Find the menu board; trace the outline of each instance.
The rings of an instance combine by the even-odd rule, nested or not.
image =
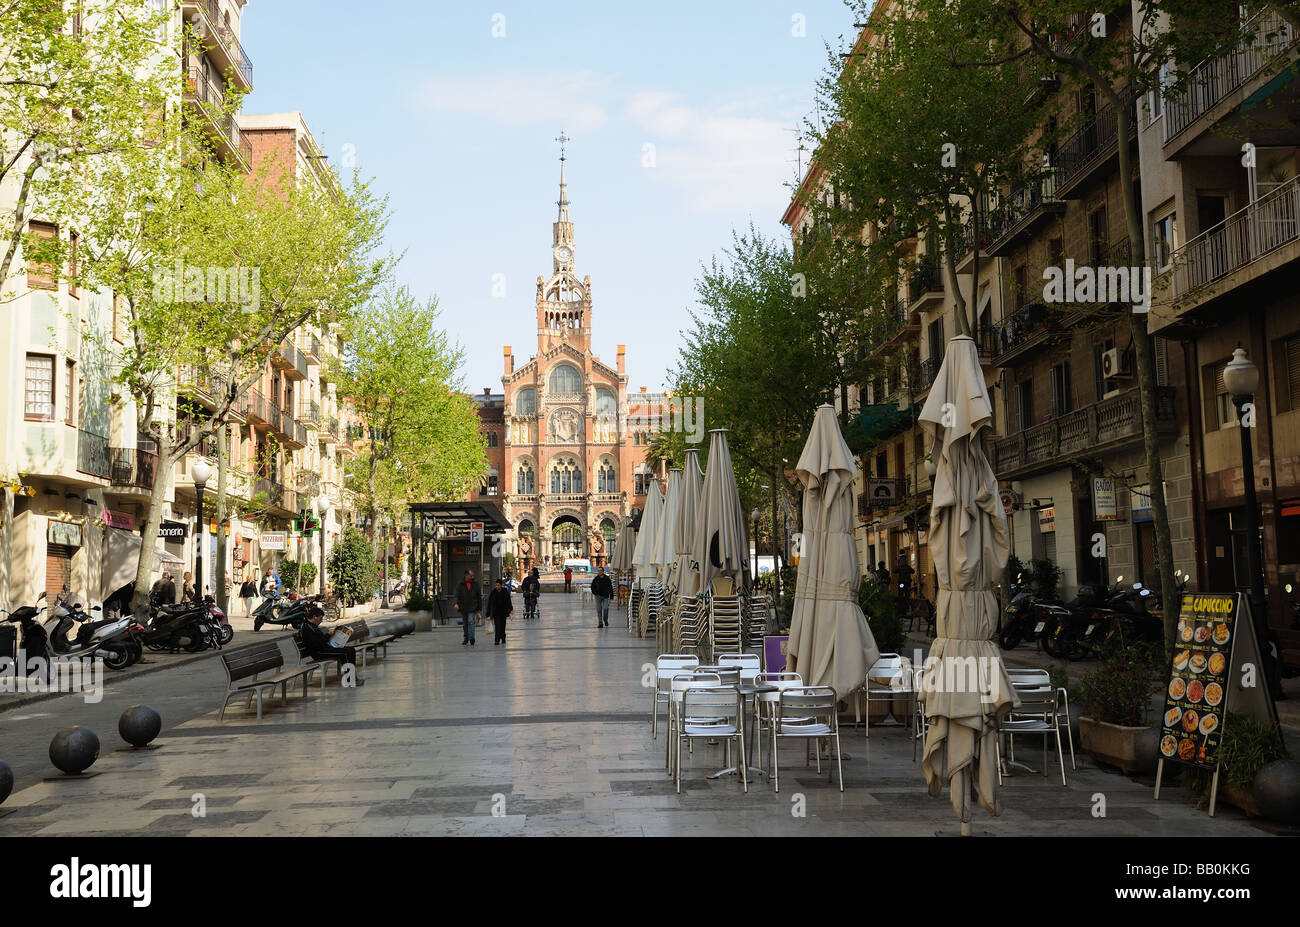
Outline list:
[[[1218,752],[1227,705],[1232,652],[1241,619],[1238,594],[1190,594],[1183,597],[1177,629],[1177,639],[1161,722],[1160,756],[1164,759],[1209,769],[1218,765]]]

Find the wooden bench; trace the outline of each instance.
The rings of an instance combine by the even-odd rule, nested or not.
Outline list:
[[[345,624],[335,625],[330,631],[346,628],[352,629],[352,635],[346,645],[352,647],[357,650],[362,666],[366,666],[368,656],[380,656],[379,650],[383,651],[382,656],[386,657],[388,644],[395,640],[397,636],[389,634],[371,638],[369,627],[365,620],[358,620]]]
[[[318,660],[308,654],[299,635],[295,634],[293,638],[300,660],[300,666],[311,667],[317,667],[321,668],[320,679],[320,685],[323,692],[327,681],[328,670],[331,666],[336,669],[340,684],[342,679],[342,662],[330,659]]]
[[[279,686],[282,691],[282,704],[287,704],[287,683],[301,676],[304,684],[303,695],[307,694],[310,676],[321,668],[318,663],[285,668],[283,656],[277,642],[269,641],[244,647],[222,654],[221,659],[227,676],[228,688],[221,708],[220,719],[224,720],[224,714],[231,698],[236,696],[257,697],[257,719],[262,719],[263,690]],[[269,672],[273,675],[259,678],[260,674]]]

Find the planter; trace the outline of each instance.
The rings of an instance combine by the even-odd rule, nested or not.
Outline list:
[[[1253,788],[1237,786],[1228,781],[1221,770],[1216,800],[1217,804],[1227,803],[1241,810],[1251,817],[1264,817],[1256,794]]]
[[[1155,767],[1159,736],[1159,729],[1145,726],[1130,727],[1102,722],[1082,715],[1079,719],[1079,744],[1097,761],[1120,768],[1127,774],[1152,772]]]
[[[1253,781],[1253,793],[1262,815],[1276,821],[1294,826],[1300,826],[1300,761],[1281,759],[1269,762],[1259,769]]]
[[[433,623],[433,611],[408,611],[408,615],[414,623],[414,631],[431,631]]]

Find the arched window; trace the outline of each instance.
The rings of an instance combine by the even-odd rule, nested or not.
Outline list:
[[[617,492],[617,485],[616,472],[612,463],[606,459],[600,462],[597,472],[597,492],[602,493],[612,493]]]
[[[521,390],[515,395],[514,410],[515,414],[520,415],[531,415],[536,413],[536,391],[532,388],[526,388]]]
[[[521,537],[530,536],[535,536],[536,531],[533,523],[528,519],[522,519],[517,526],[517,534]]]
[[[536,473],[530,461],[520,461],[516,474],[516,493],[530,495],[536,493]]]
[[[595,411],[597,415],[608,415],[613,416],[617,415],[617,400],[614,392],[606,388],[598,387],[595,392],[596,394]]]
[[[554,494],[571,494],[583,492],[583,472],[574,458],[559,458],[552,466],[550,474],[550,492]]]
[[[612,551],[615,540],[617,530],[614,521],[609,518],[605,518],[600,523],[600,532],[605,541],[605,551]]]
[[[548,383],[549,392],[553,394],[572,395],[580,393],[582,389],[582,376],[576,368],[568,364],[560,364],[551,371]]]

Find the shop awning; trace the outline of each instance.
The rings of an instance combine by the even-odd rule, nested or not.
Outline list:
[[[914,409],[911,405],[901,410],[895,403],[863,405],[843,426],[844,437],[854,454],[861,454],[880,441],[894,436],[911,428],[915,422]]]
[[[129,531],[115,528],[106,528],[105,533],[103,585],[100,594],[101,599],[135,580],[142,542],[140,536]],[[184,559],[161,547],[156,547],[153,568],[153,572],[160,572],[166,568],[184,566]]]

